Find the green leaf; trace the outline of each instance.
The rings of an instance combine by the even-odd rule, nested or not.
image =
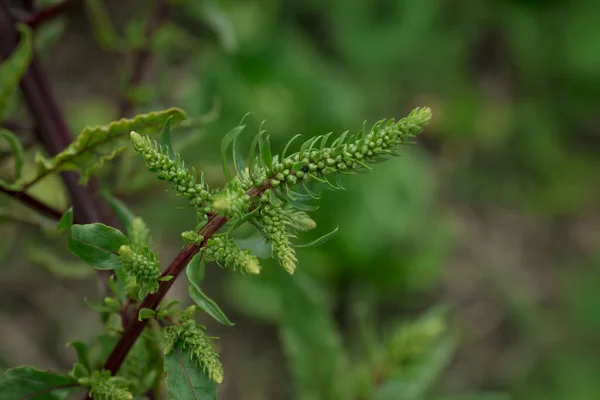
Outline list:
[[[86,0],[85,3],[94,36],[97,41],[103,49],[108,50],[121,51],[125,49],[124,42],[118,35],[114,25],[112,23],[108,12],[104,5],[104,2],[99,0]]]
[[[197,253],[187,266],[186,270],[186,274],[190,283],[189,289],[188,289],[190,296],[198,306],[216,320],[221,323],[228,326],[232,326],[234,325],[216,303],[205,294],[201,289],[199,285],[204,278],[205,270],[204,262],[202,259],[202,253]]]
[[[70,231],[71,228],[73,224],[73,209],[71,206],[61,217],[57,225],[57,228],[62,231]]]
[[[169,157],[173,159],[174,158],[174,154],[173,147],[171,141],[171,121],[173,117],[174,116],[169,116],[165,122],[161,133],[161,146],[162,148],[166,148],[168,149]]]
[[[127,227],[131,226],[132,222],[135,218],[135,216],[124,202],[116,198],[107,190],[103,190],[100,194],[103,199],[108,203],[111,208],[115,213],[117,217],[124,227]]]
[[[252,140],[249,152],[248,161],[249,166],[248,166],[250,174],[251,173],[252,173],[256,159],[255,155],[256,153],[256,148],[260,139],[261,133],[259,132]]]
[[[156,311],[152,309],[147,308],[143,308],[139,310],[138,317],[138,321],[142,321],[144,319],[151,319],[155,317],[156,313]]]
[[[270,146],[270,140],[268,135],[266,136],[261,135],[258,142],[259,146],[259,150],[260,156],[265,166],[269,171],[272,170],[272,166],[273,158]]]
[[[118,268],[121,264],[118,255],[118,251],[121,246],[130,244],[128,240],[119,230],[100,223],[92,223],[94,224],[79,225],[77,224],[72,226],[68,246],[71,252],[94,268],[101,270],[110,270]]]
[[[294,244],[293,246],[297,248],[303,248],[319,246],[319,245],[323,244],[329,240],[336,235],[340,227],[336,227],[334,230],[322,236],[315,240],[305,244]]]
[[[114,275],[109,277],[107,284],[112,293],[117,296],[119,300],[123,303],[127,301],[126,284],[127,275],[123,268],[119,268],[114,271]]]
[[[301,134],[297,134],[291,138],[287,143],[285,146],[281,156],[281,160],[283,161],[284,160],[288,150],[291,145],[295,140],[301,136]]]
[[[240,135],[236,135],[233,140],[232,149],[234,166],[237,173],[241,175],[245,174],[245,166],[244,157],[242,153],[242,150],[239,138],[240,138]]]
[[[18,24],[18,30],[22,33],[22,38],[18,45],[9,58],[4,61],[0,66],[0,120],[3,117],[10,99],[13,94],[17,91],[21,80],[27,70],[32,58],[33,46],[33,42],[32,38],[33,34],[31,28],[24,24]]]
[[[87,377],[90,375],[90,371],[82,364],[78,362],[76,362],[73,366],[73,367],[69,373],[70,376],[76,379],[79,379]]]
[[[216,400],[217,392],[217,384],[211,381],[201,368],[197,368],[196,362],[189,357],[182,349],[179,343],[165,356],[164,364],[168,397],[171,400]]]
[[[234,140],[244,129],[245,125],[239,125],[228,132],[222,139],[220,148],[221,150],[221,155],[223,166],[223,170],[225,174],[227,182],[231,182],[231,178],[227,162],[227,151],[229,146]],[[234,165],[238,157],[234,154]],[[238,167],[236,164],[236,171]]]
[[[11,132],[4,129],[0,129],[0,138],[4,138],[8,143],[13,153],[14,161],[14,183],[9,183],[0,178],[0,187],[10,190],[17,190],[21,189],[23,185],[20,181],[23,164],[24,154],[22,145],[18,138]]]
[[[0,377],[0,392],[2,400],[25,400],[29,399],[42,400],[57,400],[64,399],[67,393],[80,388],[74,379],[66,375],[57,374],[49,371],[40,370],[27,366],[23,366],[6,370]]]
[[[188,264],[186,268],[186,274],[188,279],[192,284],[199,285],[203,279],[205,274],[205,265],[203,259],[203,252],[198,252],[200,253],[195,254]]]
[[[232,326],[234,325],[216,303],[205,294],[201,290],[196,284],[191,284],[188,289],[190,296],[198,306],[200,308],[207,313],[213,318],[220,323],[227,326]]]
[[[139,115],[131,119],[122,119],[103,126],[89,127],[84,128],[76,139],[64,150],[54,157],[49,159],[37,154],[36,159],[38,166],[38,176],[34,179],[34,183],[51,172],[70,170],[80,171],[80,182],[85,185],[93,172],[103,166],[104,162],[112,159],[127,147],[129,140],[129,132],[134,131],[141,133],[148,133],[154,131],[163,126],[167,119],[172,118],[172,122],[180,122],[186,119],[186,115],[182,110],[176,108]]]
[[[89,359],[89,355],[88,346],[84,343],[80,341],[75,341],[67,343],[67,347],[73,347],[76,351],[78,357],[78,361],[89,371],[93,370],[92,369],[91,364]]]
[[[319,301],[320,297],[314,294],[314,283],[305,276],[297,275],[292,278],[279,269],[276,282],[280,290],[283,310],[280,332],[285,354],[300,398],[311,398],[340,399],[339,378],[345,359],[339,332],[331,315],[324,304]]]

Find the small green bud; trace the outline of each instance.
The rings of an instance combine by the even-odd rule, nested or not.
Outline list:
[[[204,237],[198,234],[196,231],[190,230],[191,231],[186,231],[181,234],[182,239],[188,244],[200,245],[204,239]]]
[[[137,151],[146,151],[148,146],[147,145],[147,141],[144,140],[142,136],[134,131],[130,131],[130,139],[134,148]]]

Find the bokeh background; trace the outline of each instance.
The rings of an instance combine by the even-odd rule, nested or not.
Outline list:
[[[305,136],[359,129],[363,121],[405,116],[413,107],[427,105],[435,115],[416,145],[401,148],[402,156],[378,166],[372,173],[343,179],[348,191],[326,192],[315,215],[319,232],[302,238],[308,240],[339,226],[339,235],[321,247],[298,251],[300,261],[293,288],[279,276],[277,264],[265,260],[264,275],[258,278],[237,275],[210,266],[205,290],[237,324],[231,329],[201,317],[218,341],[227,376],[221,390],[224,399],[331,399],[330,389],[362,374],[336,372],[340,362],[350,369],[362,369],[364,343],[383,343],[403,325],[444,308],[443,335],[453,338],[442,354],[429,359],[424,384],[411,395],[395,390],[377,399],[484,399],[479,393],[500,393],[495,397],[534,400],[590,400],[600,398],[600,96],[600,38],[597,0],[274,0],[172,1],[167,15],[149,41],[151,50],[140,86],[128,87],[133,49],[145,44],[145,28],[155,9],[155,0],[106,0],[105,11],[77,4],[69,13],[41,27],[36,40],[49,80],[75,133],[85,125],[103,124],[118,117],[119,99],[128,96],[139,112],[176,106],[186,110],[192,122],[173,133],[174,147],[216,187],[223,183],[218,147],[221,137],[247,114],[245,139],[249,142],[263,120],[277,150],[298,132]],[[97,315],[84,304],[81,297],[99,298],[95,277],[66,252],[65,239],[26,224],[10,223],[0,225],[0,369],[26,363],[67,371],[75,357],[63,344],[74,339],[91,337],[101,326]],[[100,180],[148,222],[164,264],[180,249],[179,232],[192,228],[193,211],[179,208],[183,203],[150,175],[136,159],[127,156]],[[63,208],[68,204],[59,180],[51,178],[33,187],[33,193]],[[299,350],[290,342],[294,327],[317,326],[299,341]],[[11,214],[32,217],[21,207],[2,197],[1,202]],[[186,297],[186,287],[180,281],[171,296]],[[16,110],[15,118],[27,125],[27,114]],[[27,153],[31,160],[37,148],[34,144]]]

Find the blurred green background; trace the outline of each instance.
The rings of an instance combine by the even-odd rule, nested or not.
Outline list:
[[[361,372],[335,375],[338,362],[360,371],[365,335],[389,336],[401,323],[413,321],[431,307],[446,307],[445,333],[457,339],[444,361],[432,361],[440,370],[417,398],[393,393],[372,398],[484,399],[464,393],[505,393],[509,399],[600,399],[600,193],[600,35],[597,0],[369,0],[282,0],[172,1],[168,17],[150,41],[153,49],[141,87],[128,91],[129,50],[141,44],[155,1],[105,1],[114,31],[95,13],[81,7],[40,29],[37,41],[49,78],[74,130],[116,119],[118,99],[126,90],[139,112],[176,106],[186,110],[193,123],[174,132],[174,145],[187,162],[204,171],[210,186],[223,184],[218,148],[221,137],[248,113],[245,139],[248,143],[263,120],[277,150],[298,132],[305,136],[359,129],[363,121],[405,116],[414,106],[431,106],[435,115],[416,145],[399,149],[403,156],[377,166],[372,173],[343,179],[348,191],[326,192],[314,217],[319,230],[301,239],[310,240],[339,226],[340,233],[324,246],[300,251],[294,289],[277,274],[279,266],[268,260],[259,279],[210,268],[206,290],[237,324],[231,329],[203,319],[218,341],[227,376],[221,390],[224,399],[332,399],[325,387],[357,383]],[[26,363],[56,369],[68,369],[75,355],[64,349],[64,342],[92,335],[101,325],[80,298],[97,298],[96,281],[68,256],[63,238],[48,238],[37,229],[19,224],[0,225],[3,276],[0,282],[0,368]],[[184,204],[148,173],[138,160],[127,155],[102,182],[148,222],[165,264],[180,248],[179,232],[192,228],[193,211],[177,209]],[[35,186],[32,192],[64,207],[67,202],[57,179]],[[293,326],[316,325],[319,334],[300,338],[300,350],[293,347]],[[66,267],[77,269],[82,279],[56,277]],[[176,285],[172,296],[186,297],[185,285]],[[24,209],[1,199],[16,214]],[[298,299],[288,294],[300,289]]]

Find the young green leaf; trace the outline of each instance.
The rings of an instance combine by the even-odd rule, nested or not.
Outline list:
[[[88,371],[92,370],[91,364],[89,359],[89,355],[88,346],[84,343],[80,341],[75,341],[67,343],[66,347],[73,347],[76,351],[78,358],[79,363],[81,363]]]
[[[323,244],[332,238],[336,235],[340,227],[336,227],[334,230],[308,243],[304,244],[294,244],[293,246],[297,248],[300,248],[315,247]]]
[[[23,186],[20,181],[23,164],[24,155],[23,150],[21,143],[17,137],[11,132],[4,129],[0,129],[0,138],[4,138],[8,143],[12,151],[14,160],[14,183],[9,183],[0,178],[0,186],[6,189],[19,190]]]
[[[249,149],[248,164],[249,172],[252,173],[256,162],[256,148],[260,139],[261,134],[260,132],[256,135],[255,135],[251,143],[250,150]]]
[[[270,141],[269,136],[260,135],[258,143],[259,147],[260,156],[265,167],[270,171],[272,170],[273,158],[270,146]]]
[[[200,308],[210,315],[213,318],[220,323],[227,326],[232,326],[234,325],[216,303],[205,294],[197,285],[191,284],[188,289],[190,296],[198,306]]]
[[[282,151],[281,160],[284,160],[286,156],[288,150],[291,145],[295,140],[301,136],[301,134],[297,134],[291,138],[287,143]]]
[[[107,190],[102,190],[100,195],[108,204],[114,212],[119,220],[123,226],[127,227],[131,226],[132,223],[135,218],[135,214],[131,211],[125,203],[115,197]]]
[[[86,368],[82,363],[76,362],[73,366],[73,367],[69,373],[70,376],[78,380],[82,378],[87,378],[90,374],[90,370]]]
[[[191,359],[185,351],[181,347],[180,342],[164,357],[164,363],[167,391],[169,400],[216,400],[217,384],[211,381],[205,372],[197,366],[196,361]]]
[[[146,133],[154,131],[163,126],[167,119],[171,117],[171,123],[181,122],[187,118],[182,110],[175,108],[166,110],[139,115],[131,119],[122,119],[103,126],[89,127],[84,128],[76,139],[64,150],[54,157],[49,159],[37,154],[36,159],[38,166],[38,175],[33,181],[34,183],[49,173],[68,170],[75,170],[80,172],[81,176],[80,180],[82,184],[86,184],[92,173],[103,166],[104,162],[109,161],[127,147],[130,132],[135,131],[141,133]]]
[[[113,293],[113,294],[117,296],[123,304],[127,299],[126,287],[127,275],[125,271],[121,268],[117,268],[114,272],[113,276],[109,277],[108,284],[109,287]]]
[[[94,224],[79,225],[77,224],[72,226],[68,244],[69,250],[75,255],[87,263],[94,268],[102,270],[109,270],[118,268],[121,264],[118,255],[118,251],[121,246],[130,244],[128,240],[119,230],[100,223],[92,223]]]
[[[240,138],[240,135],[236,135],[233,140],[232,147],[234,167],[238,175],[243,175],[245,172],[245,163],[239,138]]]
[[[171,141],[171,121],[173,117],[174,116],[169,116],[166,120],[163,126],[163,128],[161,134],[161,147],[166,148],[168,149],[168,153],[170,158],[174,158],[174,152],[173,147]]]
[[[33,48],[32,31],[27,25],[21,24],[16,25],[22,36],[21,41],[10,57],[0,64],[0,120],[3,117],[10,99],[13,94],[18,90],[19,84],[23,76],[26,72],[32,57]]]
[[[73,223],[73,209],[71,206],[62,216],[57,225],[58,230],[69,232]]]
[[[72,377],[38,369],[27,366],[23,366],[6,370],[0,377],[0,392],[2,400],[26,400],[30,399],[41,400],[57,400],[64,399],[68,393],[81,387]]]
[[[156,311],[152,309],[147,308],[143,308],[139,310],[138,317],[138,321],[141,321],[145,319],[151,319],[155,317],[156,313]]]
[[[227,182],[231,182],[231,178],[228,166],[227,159],[227,151],[230,145],[234,140],[243,130],[245,126],[243,125],[239,125],[228,132],[222,139],[220,148],[221,150],[221,156],[223,165],[223,169]],[[236,159],[240,158],[242,156],[236,156],[234,153],[234,164],[236,163]],[[236,170],[238,169],[238,165],[236,165]]]
[[[203,260],[203,253],[201,252],[195,255],[188,264],[186,268],[186,274],[188,279],[190,283],[198,286],[203,279],[205,274],[205,264]]]

